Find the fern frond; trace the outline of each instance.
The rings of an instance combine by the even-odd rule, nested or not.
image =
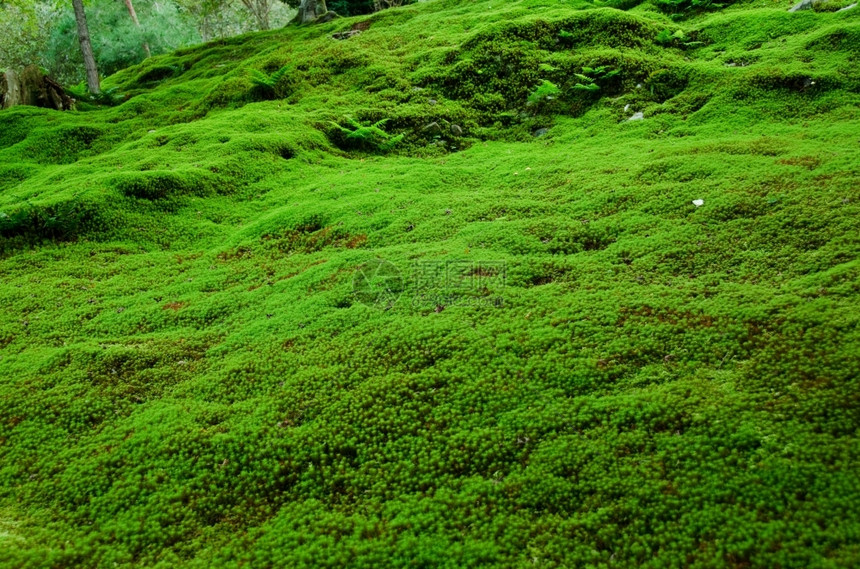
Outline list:
[[[329,121],[344,135],[344,140],[350,142],[350,146],[379,151],[386,151],[391,149],[403,139],[403,135],[398,135],[393,137],[379,127],[388,122],[387,118],[368,125],[363,124],[350,117],[346,117],[347,122],[352,128],[345,127],[333,121]]]
[[[404,139],[404,134],[399,134],[391,138],[380,146],[384,150],[390,150]]]
[[[249,73],[252,83],[259,86],[272,88],[273,85],[269,76],[261,71],[255,69],[251,69]]]
[[[290,69],[288,65],[285,65],[273,73],[270,77],[271,82],[273,86],[277,84],[282,78],[286,76]]]

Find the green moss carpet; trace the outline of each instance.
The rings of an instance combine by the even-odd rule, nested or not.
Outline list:
[[[0,114],[0,567],[451,567],[848,568],[860,565],[860,106],[860,8],[835,11],[842,3],[789,14],[786,1],[743,1],[728,5],[683,1],[434,0],[367,16],[243,36],[157,57],[105,79],[106,95],[67,113],[20,107]]]

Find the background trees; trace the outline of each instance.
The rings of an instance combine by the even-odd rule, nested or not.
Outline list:
[[[87,66],[80,46],[75,4],[85,11],[93,57],[101,74],[106,75],[155,55],[187,45],[262,29],[283,26],[293,17],[295,10],[280,0],[0,0],[0,71],[7,69],[22,69],[30,65],[36,65],[65,84],[77,84],[87,77]],[[90,89],[95,87],[90,80]]]
[[[135,25],[140,29],[140,23],[135,10],[133,4],[132,0],[124,0],[130,16]],[[148,58],[152,55],[149,47],[148,42],[144,41],[143,48]]]
[[[103,77],[153,55],[167,52],[183,46],[258,30],[282,27],[294,18],[303,0],[0,0],[0,72],[10,69],[19,71],[34,64],[63,84],[77,84],[88,78],[89,90],[97,89],[95,67]],[[330,10],[344,16],[366,14],[413,0],[330,0],[314,2],[320,8]],[[79,20],[74,13],[76,4],[85,15],[93,59],[88,66],[79,38]]]
[[[16,68],[22,68],[39,60],[41,46],[46,40],[50,30],[50,23],[54,15],[53,11],[46,3],[10,0],[0,1],[0,69],[7,67]]]
[[[183,17],[195,27],[200,39],[204,41],[231,36],[252,31],[281,27],[290,21],[295,13],[294,8],[281,0],[172,0],[173,4],[179,8]]]

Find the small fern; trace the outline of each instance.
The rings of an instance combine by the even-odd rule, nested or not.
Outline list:
[[[535,105],[551,101],[555,99],[561,95],[561,89],[555,84],[547,80],[543,80],[541,84],[531,93],[527,100],[529,105]]]
[[[381,128],[389,119],[383,119],[372,124],[363,124],[351,117],[346,120],[351,128],[345,127],[333,121],[331,123],[343,137],[343,141],[345,146],[374,151],[389,151],[395,146],[403,140],[403,134],[392,136],[387,133]]]
[[[658,45],[669,46],[673,45],[675,38],[673,33],[668,29],[664,29],[656,36],[655,41]]]
[[[600,90],[599,82],[603,82],[616,76],[621,72],[619,70],[611,69],[607,66],[602,66],[594,68],[586,66],[582,68],[582,73],[574,73],[574,76],[581,81],[573,85],[573,89],[581,91],[592,92],[596,92]]]
[[[268,74],[252,68],[249,72],[251,83],[257,89],[267,98],[282,98],[286,94],[283,88],[282,80],[286,77],[290,70],[290,66],[286,65],[270,74]]]

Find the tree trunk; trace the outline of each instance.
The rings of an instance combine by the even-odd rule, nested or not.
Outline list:
[[[91,93],[96,94],[100,93],[100,87],[98,71],[90,40],[86,18],[82,0],[72,0],[74,8],[80,45],[86,70],[87,82],[88,88]]]
[[[19,72],[10,69],[0,75],[0,108],[7,108],[19,105],[28,105],[61,110],[69,110],[73,105],[73,101],[58,83],[49,77],[42,74],[38,67],[33,65],[25,68]]]
[[[302,0],[296,18],[297,21],[302,24],[313,22],[328,12],[326,5],[325,0]]]
[[[140,23],[133,5],[132,0],[124,0],[125,4],[134,23],[136,27],[141,28]],[[150,48],[148,42],[144,41],[143,44],[143,48],[148,58],[152,56]]]

